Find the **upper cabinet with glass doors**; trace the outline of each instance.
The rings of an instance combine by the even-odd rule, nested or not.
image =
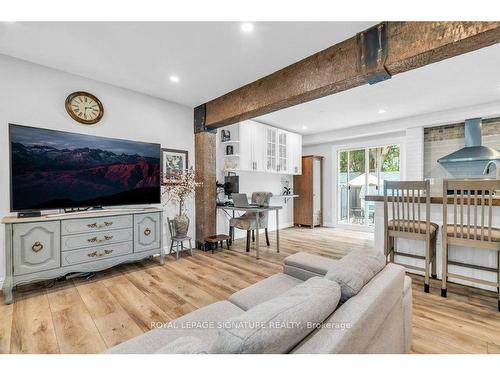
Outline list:
[[[223,154],[224,171],[247,171],[264,172],[297,175],[301,174],[302,144],[302,135],[279,129],[251,120],[247,120],[240,123],[226,127],[219,132],[221,149]]]

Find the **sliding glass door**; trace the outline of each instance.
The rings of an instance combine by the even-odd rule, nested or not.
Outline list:
[[[338,168],[338,194],[337,198],[338,216],[338,224],[344,224],[366,226],[372,226],[374,223],[374,202],[366,202],[365,195],[375,195],[382,191],[384,180],[400,180],[400,149],[398,145],[389,145],[380,147],[369,147],[339,151],[338,158],[339,163]]]

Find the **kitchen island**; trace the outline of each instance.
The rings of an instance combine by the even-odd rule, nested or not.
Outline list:
[[[497,268],[497,251],[464,247],[450,246],[449,257],[450,262],[472,264],[483,267],[492,268]],[[439,225],[439,230],[437,236],[437,270],[438,278],[441,279],[442,251],[443,197],[436,195],[431,196],[430,215],[430,221]],[[384,246],[384,197],[381,195],[366,195],[365,200],[369,202],[375,202],[374,227],[374,238],[375,248],[383,250]],[[449,272],[490,281],[497,282],[497,276],[495,273],[479,269],[472,269],[449,264]],[[403,252],[413,254],[424,254],[424,242],[405,238],[396,238],[396,245],[397,249]],[[492,226],[500,228],[500,197],[496,196],[492,199],[493,213],[493,218]],[[449,281],[472,286],[484,289],[496,291],[496,288],[459,279],[449,278]],[[396,256],[395,262],[399,261],[411,265],[423,267],[424,260]],[[448,212],[448,223],[453,222],[452,212]],[[425,205],[422,208],[423,217],[425,217]],[[422,274],[422,272],[411,270],[411,272]],[[389,209],[389,221],[391,218],[391,210]],[[452,199],[448,198],[448,202],[452,204]]]

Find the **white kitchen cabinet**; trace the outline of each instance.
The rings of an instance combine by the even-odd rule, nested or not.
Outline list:
[[[285,174],[289,172],[289,167],[288,169],[289,163],[289,132],[278,130],[277,135],[278,142],[277,149],[277,172]]]
[[[239,167],[240,170],[251,171],[264,171],[264,147],[263,140],[265,136],[265,125],[249,120],[239,123],[240,146],[239,148],[240,152],[239,159],[240,160]]]
[[[239,157],[239,164],[237,169],[245,171],[250,171],[254,169],[254,162],[252,156],[253,151],[252,138],[253,128],[247,124],[241,123],[243,124],[239,124]],[[235,157],[233,156],[229,156],[230,158]]]
[[[266,164],[265,169],[269,172],[277,172],[277,160],[276,156],[277,152],[277,129],[269,126],[266,129],[266,133],[265,140],[266,144],[265,149],[266,149],[265,156]]]
[[[224,164],[223,169],[227,171],[246,171],[263,172],[287,174],[301,174],[302,140],[301,135],[286,131],[251,120],[247,120],[231,126],[227,128],[231,131],[231,140],[227,142],[221,142]],[[233,144],[234,154],[226,155],[226,144]]]

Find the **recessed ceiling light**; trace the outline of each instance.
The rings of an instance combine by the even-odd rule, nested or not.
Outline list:
[[[302,128],[303,130],[307,130],[309,128],[305,125],[303,125]]]
[[[175,75],[171,75],[170,77],[170,81],[176,83],[178,83],[180,81],[179,77]]]
[[[254,29],[254,25],[252,23],[248,22],[245,22],[241,24],[241,30],[246,33],[249,33],[253,31]]]
[[[384,109],[379,109],[378,112],[379,114],[383,114],[387,111]]]

